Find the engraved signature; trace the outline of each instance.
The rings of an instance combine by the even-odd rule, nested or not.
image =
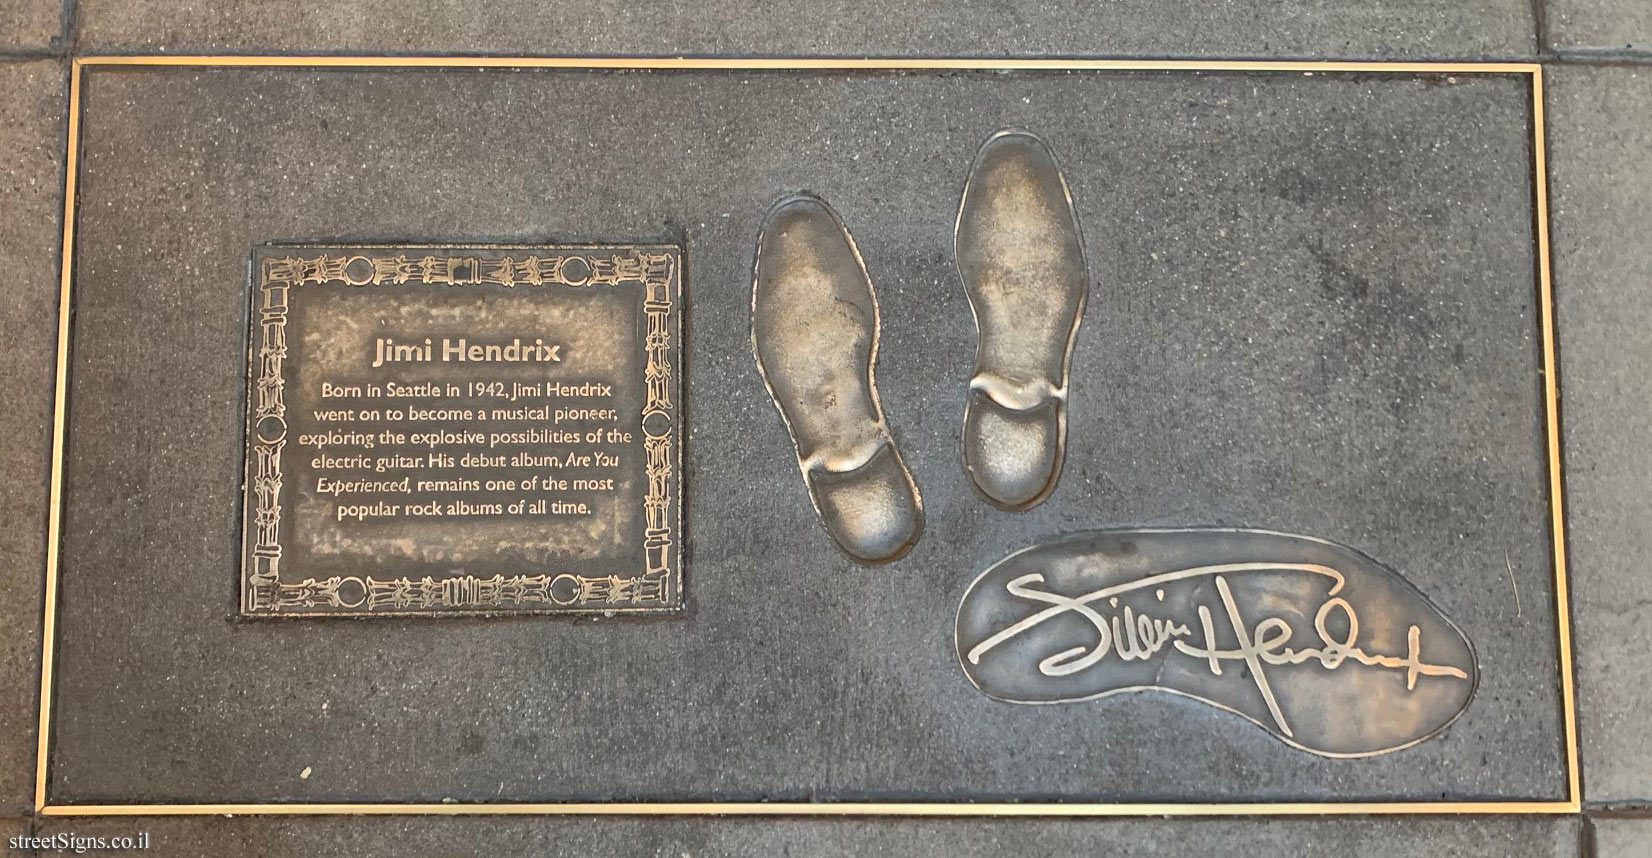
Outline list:
[[[1332,672],[1350,663],[1405,672],[1406,690],[1414,690],[1421,676],[1469,682],[1470,673],[1458,667],[1424,661],[1419,626],[1409,625],[1404,656],[1369,652],[1359,644],[1360,622],[1355,607],[1339,595],[1345,584],[1344,574],[1328,566],[1308,563],[1248,562],[1204,565],[1169,571],[1071,596],[1048,590],[1044,574],[1036,572],[1020,575],[1004,584],[1009,595],[1049,606],[985,638],[966,653],[970,664],[979,664],[982,656],[1004,643],[1058,617],[1073,613],[1087,621],[1096,636],[1092,645],[1069,647],[1042,658],[1037,666],[1041,675],[1061,677],[1085,670],[1114,657],[1122,661],[1146,661],[1169,649],[1204,662],[1212,675],[1221,676],[1226,662],[1243,662],[1278,728],[1287,737],[1294,735],[1274,695],[1269,676],[1269,667],[1313,664]],[[1256,572],[1301,572],[1325,577],[1332,583],[1313,620],[1314,645],[1291,646],[1296,633],[1286,618],[1272,615],[1251,623],[1242,615],[1228,581],[1228,576]],[[1120,610],[1120,597],[1152,589],[1162,603],[1165,585],[1199,578],[1211,579],[1220,601],[1219,613],[1207,604],[1198,604],[1196,628],[1126,604]],[[1232,648],[1218,645],[1218,631],[1226,631],[1237,642]],[[1339,635],[1331,627],[1339,617],[1347,629]],[[1098,610],[1095,603],[1103,603],[1113,611]]]

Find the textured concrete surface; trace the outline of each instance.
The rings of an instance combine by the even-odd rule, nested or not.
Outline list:
[[[1652,818],[1594,818],[1590,823],[1593,829],[1594,855],[1590,858],[1644,858],[1652,853]]]
[[[0,52],[41,52],[54,49],[61,43],[63,24],[64,0],[0,0]]]
[[[56,61],[0,62],[0,270],[7,272],[0,312],[0,407],[0,541],[0,738],[0,817],[32,809],[37,712],[43,560],[55,346],[62,175],[65,71]]]
[[[1548,47],[1561,52],[1620,54],[1652,56],[1652,5],[1640,0],[1545,0]]]
[[[124,800],[1005,797],[1028,798],[1558,798],[1562,785],[1537,375],[1526,82],[1521,78],[1261,75],[790,75],[148,70],[92,72],[88,86],[53,796],[60,801]],[[661,622],[233,622],[247,249],[270,240],[653,238],[682,232],[688,244],[688,617]],[[1383,560],[1415,583],[1474,640],[1485,676],[1470,710],[1443,737],[1379,759],[1330,761],[1301,754],[1246,722],[1185,699],[1137,694],[1073,706],[1019,707],[987,700],[965,681],[951,652],[952,613],[973,574],[1028,542],[1087,526],[1192,524],[1256,525],[1337,539]],[[952,221],[962,176],[979,141],[1000,125],[1037,126],[1063,157],[1097,281],[1075,353],[1069,461],[1054,496],[1027,514],[997,513],[971,491],[958,465],[957,434],[973,343],[969,309],[949,264]],[[819,528],[747,344],[750,256],[762,212],[783,191],[819,191],[850,221],[880,292],[885,328],[878,377],[891,425],[924,490],[931,529],[905,560],[872,570],[848,562]]]
[[[31,833],[31,819],[24,817],[0,818],[0,853],[11,858],[15,856],[32,856],[38,853],[32,848],[27,848],[23,843],[18,843],[18,848],[13,848],[14,838],[24,837]]]
[[[490,5],[484,15],[468,3],[358,0],[319,4],[297,0],[80,0],[76,19],[79,48],[101,52],[204,52],[407,53],[529,55],[813,55],[846,56],[1051,55],[1375,58],[1470,58],[1531,56],[1536,42],[1529,0],[1477,0],[1468,4],[1433,0],[1231,0],[1213,3],[1202,0],[1038,0],[887,3],[874,0],[756,2],[752,0],[555,2],[508,0]]]
[[[1652,69],[1568,67],[1552,70],[1548,92],[1555,277],[1569,510],[1570,544],[1581,736],[1587,801],[1596,805],[1652,800],[1652,609],[1652,532],[1645,524],[1652,516],[1652,451],[1646,443],[1652,428],[1652,298],[1652,244],[1652,178],[1645,170],[1652,143]]]
[[[251,819],[137,817],[129,819],[47,819],[38,824],[40,836],[71,830],[81,835],[115,837],[149,831],[156,858],[205,858],[228,855],[268,858],[317,855],[392,856],[433,853],[447,856],[544,854],[606,858],[764,858],[775,855],[820,858],[885,855],[907,858],[983,858],[1012,855],[1040,858],[1089,855],[1129,858],[1183,854],[1220,855],[1243,843],[1246,853],[1311,858],[1447,858],[1581,858],[1579,821],[1565,818],[1353,819],[1246,821],[1224,820],[907,820],[669,819],[373,818]]]

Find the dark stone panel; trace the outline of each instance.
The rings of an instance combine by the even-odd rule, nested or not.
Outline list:
[[[238,0],[183,4],[161,0],[80,0],[75,11],[78,47],[97,52],[268,52],[534,55],[939,56],[1136,56],[1385,59],[1454,59],[1530,57],[1536,46],[1531,4],[1525,0],[1480,0],[1474,3],[1440,3],[1429,0],[1298,0],[1284,4],[1262,0],[1216,3],[1193,0],[1046,0],[881,3],[874,0],[755,2],[748,0],[550,3],[519,0],[491,4],[484,15],[464,4],[377,0],[350,0],[321,5],[294,0]]]
[[[56,801],[1006,798],[1095,799],[1562,798],[1564,788],[1538,371],[1527,84],[1521,77],[1108,74],[757,74],[103,70],[89,77],[53,793]],[[687,245],[687,616],[652,622],[234,622],[247,251],[257,243],[287,240],[647,240],[682,234]],[[1014,549],[1083,527],[1200,525],[1266,526],[1358,547],[1409,579],[1474,641],[1483,675],[1476,700],[1442,738],[1364,761],[1311,758],[1239,719],[1184,698],[1144,693],[1073,705],[1026,707],[995,702],[971,688],[952,655],[953,614],[970,579]],[[1068,461],[1051,499],[1027,513],[997,512],[972,491],[958,464],[958,431],[974,343],[968,305],[951,266],[951,228],[963,176],[980,140],[1004,124],[1038,128],[1062,158],[1084,228],[1094,286],[1074,354]],[[905,559],[872,569],[847,561],[817,523],[781,423],[756,372],[748,338],[751,252],[763,213],[779,194],[800,188],[829,198],[855,233],[883,307],[878,382],[892,431],[926,498],[927,533]]]
[[[0,303],[0,398],[0,520],[0,662],[0,816],[23,813],[32,808],[38,711],[40,636],[56,339],[64,136],[65,70],[57,61],[0,62],[0,237],[0,270],[6,271],[6,296]]]
[[[1652,347],[1646,332],[1652,324],[1652,248],[1645,240],[1652,228],[1652,181],[1644,169],[1652,144],[1652,77],[1637,69],[1553,68],[1548,92],[1555,278],[1562,398],[1579,714],[1586,801],[1607,804],[1652,800],[1652,739],[1646,728],[1652,693],[1652,544],[1646,523],[1652,516],[1652,456],[1645,441],[1652,430]]]
[[[1581,858],[1578,820],[1571,818],[1374,818],[1243,820],[1174,819],[1136,820],[983,820],[690,818],[614,819],[570,818],[134,818],[52,818],[39,823],[41,836],[69,830],[85,836],[119,837],[149,832],[152,855],[168,858],[235,854],[259,858],[329,854],[361,856],[431,854],[460,856],[549,854],[617,858],[672,856],[699,858],[764,858],[776,855],[822,858],[874,855],[962,858],[1015,855],[1037,858],[1096,855],[1129,858],[1175,854],[1225,854],[1242,845],[1242,851],[1307,858],[1375,858],[1393,855],[1465,858]]]

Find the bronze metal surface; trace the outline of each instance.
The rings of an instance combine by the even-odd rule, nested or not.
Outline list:
[[[1295,747],[1328,757],[1360,757],[1400,750],[1439,733],[1468,707],[1478,682],[1479,667],[1465,635],[1407,580],[1353,548],[1314,538],[1248,529],[1102,530],[1077,534],[1017,552],[983,572],[964,595],[958,616],[956,641],[963,670],[978,688],[997,699],[1017,703],[1063,703],[1149,689],[1183,695],[1240,715]]]
[[[963,420],[961,459],[973,485],[993,504],[1007,510],[1027,509],[1046,498],[1058,482],[1065,454],[1069,361],[1086,300],[1088,275],[1083,243],[1070,191],[1053,152],[1041,138],[1028,131],[1002,130],[982,144],[966,181],[954,229],[955,260],[973,312],[978,334],[976,360]]]
[[[249,616],[368,615],[661,611],[681,606],[679,249],[670,246],[548,247],[267,247],[254,252],[241,612]]]
[[[866,563],[889,562],[905,554],[919,539],[923,526],[922,499],[887,427],[874,378],[880,323],[877,296],[853,238],[835,211],[823,199],[795,194],[777,202],[766,219],[755,254],[751,338],[759,370],[788,430],[814,507],[836,544],[853,558]]]

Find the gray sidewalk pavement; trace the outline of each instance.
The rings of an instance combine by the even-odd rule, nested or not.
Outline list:
[[[1592,846],[1594,854],[1587,858],[1643,858],[1652,853],[1652,818],[1602,818],[1591,821],[1592,830],[1586,840],[1586,844]]]
[[[1560,53],[1584,56],[1652,56],[1652,5],[1642,0],[1545,0],[1545,19],[1548,33],[1547,46]]]
[[[43,53],[57,50],[62,46],[65,14],[65,0],[0,0],[0,53]]]
[[[1570,818],[1534,818],[1275,820],[1158,819],[1146,820],[810,820],[750,818],[713,819],[423,818],[135,818],[115,819],[53,818],[36,825],[36,837],[70,831],[81,836],[115,838],[148,832],[154,850],[171,858],[202,858],[246,854],[278,858],[316,855],[385,856],[419,855],[488,856],[547,855],[616,858],[769,858],[773,856],[852,858],[871,855],[982,858],[1007,855],[1142,858],[1180,854],[1222,855],[1242,843],[1246,854],[1290,856],[1294,858],[1379,858],[1383,856],[1452,856],[1456,858],[1584,858],[1581,822]]]
[[[1286,10],[1254,0],[1213,4],[1168,0],[895,8],[865,0],[822,6],[787,1],[749,13],[738,0],[715,0],[690,12],[680,4],[543,5],[512,0],[481,15],[462,3],[426,7],[394,0],[344,0],[333,4],[78,0],[71,29],[77,53],[301,52],[305,53],[1059,55],[1461,60],[1547,58],[1550,177],[1579,718],[1587,806],[1594,808],[1652,807],[1652,492],[1652,203],[1652,5],[1642,0],[1549,0],[1538,9],[1526,0],[1418,4],[1404,0],[1299,2]],[[218,855],[257,843],[263,854],[406,854],[415,847],[506,854],[565,844],[616,854],[653,855],[666,848],[703,855],[914,853],[957,854],[1156,854],[1255,840],[1292,855],[1541,855],[1622,858],[1652,854],[1652,820],[1614,817],[1582,822],[1564,817],[1528,819],[1193,820],[973,822],[744,820],[280,819],[169,818],[40,820],[36,833],[124,834],[149,830],[164,855]],[[0,263],[10,291],[0,309],[0,613],[0,845],[27,829],[33,791],[41,584],[60,228],[65,62],[56,59],[0,60]],[[55,2],[0,0],[0,53],[33,54],[62,50],[63,7]]]
[[[0,431],[0,771],[0,818],[32,811],[39,654],[52,396],[55,352],[64,137],[63,119],[66,79],[64,64],[53,59],[23,62],[0,62],[0,271],[6,272],[6,294],[0,306]]]
[[[1600,806],[1652,802],[1652,576],[1646,573],[1652,557],[1652,448],[1652,336],[1652,174],[1646,169],[1652,148],[1652,68],[1557,67],[1549,70],[1549,122],[1555,286],[1568,498],[1579,719],[1587,801]]]
[[[8,818],[0,817],[0,855],[12,856],[21,855],[34,855],[38,851],[31,848],[13,848],[19,838],[28,836],[31,830],[31,820],[27,818]]]
[[[668,55],[991,56],[1018,55],[1357,58],[1367,59],[1526,58],[1535,55],[1536,43],[1531,0],[1475,0],[1469,3],[1404,0],[1107,0],[1034,0],[888,3],[877,0],[751,2],[747,0],[553,2],[510,0],[489,4],[485,13],[464,3],[427,4],[411,0],[350,0],[321,4],[297,0],[233,0],[181,3],[164,0],[79,0],[76,11],[77,49],[93,52],[255,52],[543,55],[663,54]]]

